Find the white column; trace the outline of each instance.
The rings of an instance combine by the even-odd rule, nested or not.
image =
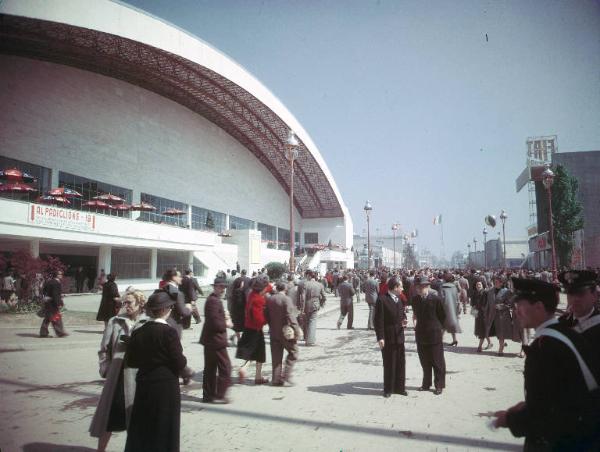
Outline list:
[[[98,263],[98,267],[97,272],[99,276],[101,270],[103,269],[107,275],[111,272],[111,245],[100,245],[99,250]]]
[[[225,216],[225,229],[226,231],[230,229],[230,216],[231,215],[227,214]]]
[[[51,189],[56,188],[59,186],[59,169],[55,168],[52,168],[51,171]]]
[[[149,274],[150,279],[156,279],[157,267],[157,257],[158,251],[156,248],[152,248],[151,251],[150,272],[150,276]]]
[[[32,256],[32,257],[37,258],[39,257],[39,250],[40,240],[38,239],[32,239],[29,243],[29,249]]]
[[[190,204],[188,204],[187,215],[187,228],[190,229],[192,228],[192,205]]]
[[[188,269],[191,269],[195,275],[194,262],[194,253],[193,251],[189,251],[188,254]]]

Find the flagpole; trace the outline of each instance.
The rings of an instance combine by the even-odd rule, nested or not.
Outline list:
[[[440,222],[441,230],[441,259],[445,259],[444,246],[444,241],[443,226],[443,222],[444,221]]]

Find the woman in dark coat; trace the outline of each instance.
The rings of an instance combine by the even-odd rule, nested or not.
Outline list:
[[[138,369],[136,380],[136,389],[125,449],[126,452],[179,452],[180,434],[180,422],[181,400],[179,382],[179,374],[187,364],[177,332],[167,324],[166,320],[169,316],[174,302],[166,292],[158,291],[149,297],[146,307],[151,319],[132,333],[125,358],[126,366]]]
[[[484,340],[487,340],[487,345],[486,350],[492,346],[488,333],[488,330],[492,330],[493,328],[488,329],[486,325],[487,299],[487,294],[483,287],[483,283],[481,281],[477,281],[472,296],[471,302],[472,306],[472,313],[475,314],[475,325],[474,334],[480,341],[476,352],[482,352],[482,348]],[[476,311],[476,315],[473,311]]]
[[[121,300],[117,285],[115,281],[117,275],[112,273],[107,276],[107,282],[102,285],[102,297],[96,320],[104,322],[106,328],[109,319],[118,314],[121,306],[120,300]]]
[[[241,383],[245,378],[246,374],[244,368],[249,361],[256,361],[256,367],[255,384],[264,384],[268,383],[268,379],[262,377],[262,365],[266,360],[265,342],[264,337],[263,328],[266,323],[265,310],[266,302],[265,295],[271,292],[272,288],[267,279],[261,278],[257,278],[253,283],[251,292],[248,295],[246,306],[244,328],[242,336],[239,341],[235,357],[246,361],[239,369],[239,378]]]

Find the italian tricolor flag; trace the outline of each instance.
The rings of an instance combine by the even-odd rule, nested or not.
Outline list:
[[[433,219],[433,224],[436,225],[441,224],[442,222],[442,216],[441,214],[436,216]]]

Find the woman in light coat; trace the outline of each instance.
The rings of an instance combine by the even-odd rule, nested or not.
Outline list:
[[[452,342],[448,345],[455,346],[458,344],[456,336],[457,333],[462,333],[458,317],[460,310],[460,306],[458,290],[456,285],[454,282],[454,276],[449,273],[443,276],[445,281],[441,287],[440,292],[443,304],[445,315],[444,329],[452,335]]]
[[[99,353],[99,371],[101,376],[106,379],[89,431],[92,437],[98,437],[98,451],[104,451],[109,441],[113,431],[125,431],[129,422],[135,391],[135,379],[137,370],[124,367],[124,357],[129,337],[135,327],[140,325],[145,319],[143,313],[145,301],[145,295],[137,290],[126,294],[122,309],[119,314],[108,320],[103,336]]]
[[[487,298],[488,310],[490,318],[486,318],[486,327],[489,328],[493,323],[495,330],[495,334],[499,341],[499,347],[498,356],[504,356],[504,348],[506,344],[506,339],[513,339],[513,325],[511,313],[510,299],[510,293],[508,289],[504,287],[505,281],[504,277],[497,275],[493,277],[494,287],[487,290]],[[491,335],[488,330],[488,337]]]

